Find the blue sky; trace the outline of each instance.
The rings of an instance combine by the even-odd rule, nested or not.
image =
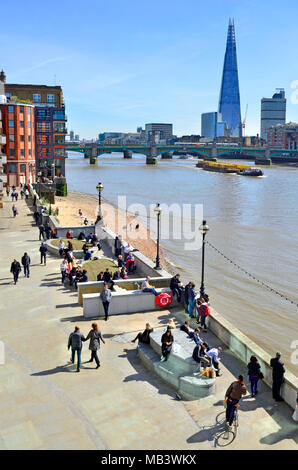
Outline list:
[[[200,113],[217,110],[229,16],[235,19],[242,116],[248,103],[246,135],[259,133],[260,109],[260,98],[271,96],[276,87],[284,87],[288,99],[287,120],[298,121],[298,104],[291,103],[291,82],[298,79],[297,52],[297,27],[298,1],[254,0],[213,0],[209,2],[201,0],[153,0],[146,2],[132,0],[107,2],[100,0],[39,2],[30,0],[23,1],[15,0],[12,6],[6,2],[2,7],[2,18],[7,19],[1,22],[1,54],[0,67],[5,70],[8,83],[60,84],[63,88],[68,118],[68,129],[72,129],[82,137],[91,138],[104,131],[132,131],[148,122],[173,122],[175,134],[200,133]]]

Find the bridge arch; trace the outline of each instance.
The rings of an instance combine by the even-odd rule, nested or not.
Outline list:
[[[264,153],[260,153],[256,151],[247,150],[247,151],[240,150],[236,150],[234,151],[230,149],[229,150],[223,151],[219,151],[216,156],[219,157],[222,155],[227,155],[231,154],[232,155],[236,153],[240,153],[244,155],[249,155],[257,157],[265,158],[265,157]]]

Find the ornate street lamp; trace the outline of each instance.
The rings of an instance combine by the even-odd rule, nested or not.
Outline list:
[[[159,247],[160,243],[160,220],[161,210],[160,205],[158,202],[154,210],[154,211],[157,217],[157,252],[156,261],[156,265],[154,269],[158,270],[162,269],[160,265]]]
[[[199,229],[201,233],[203,238],[202,245],[202,271],[201,280],[200,293],[202,297],[205,293],[204,278],[204,274],[205,254],[205,237],[207,233],[209,230],[209,228],[206,222],[206,220],[203,220],[201,225],[200,225]]]
[[[96,222],[96,224],[98,223],[102,223],[102,219],[101,202],[101,194],[103,190],[103,186],[102,183],[99,182],[96,187],[96,188],[98,192],[98,214]]]

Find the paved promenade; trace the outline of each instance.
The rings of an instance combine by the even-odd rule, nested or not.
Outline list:
[[[5,343],[6,363],[0,366],[0,449],[244,449],[298,449],[297,426],[291,419],[292,410],[283,403],[276,405],[271,398],[271,392],[264,384],[260,384],[260,392],[256,400],[248,397],[242,401],[240,412],[240,428],[236,439],[232,442],[225,440],[222,426],[223,412],[222,400],[226,389],[236,374],[245,372],[245,367],[225,350],[223,354],[222,376],[216,381],[216,395],[192,402],[177,401],[173,390],[143,367],[136,353],[136,346],[129,341],[142,329],[148,320],[155,329],[164,327],[173,314],[167,311],[111,317],[108,322],[97,320],[106,342],[102,347],[99,354],[102,366],[95,371],[95,364],[87,364],[89,353],[87,343],[83,346],[82,359],[83,363],[80,374],[75,372],[76,367],[70,363],[66,340],[77,324],[85,335],[89,332],[91,322],[83,320],[81,308],[76,304],[76,293],[66,289],[61,285],[59,269],[60,259],[49,256],[47,266],[40,265],[38,231],[25,201],[17,201],[19,213],[15,220],[11,216],[11,202],[4,197],[5,207],[0,214],[0,339]],[[22,273],[16,287],[9,272],[13,257],[19,260],[26,250],[31,258],[31,275],[28,280]],[[212,345],[219,345],[218,341],[209,332],[205,337]],[[176,314],[183,320],[184,314],[180,312]]]

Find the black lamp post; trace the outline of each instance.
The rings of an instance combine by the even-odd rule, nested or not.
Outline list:
[[[101,194],[103,190],[103,186],[102,183],[99,182],[96,187],[96,188],[98,192],[98,214],[96,222],[96,224],[102,222],[102,218],[101,203]]]
[[[40,183],[40,181],[42,174],[40,171],[37,173],[38,179],[38,184],[39,184],[38,188],[39,198],[41,198]]]
[[[201,225],[200,225],[199,229],[201,233],[203,238],[202,247],[202,273],[201,280],[200,293],[202,297],[205,293],[204,278],[204,274],[205,254],[205,237],[209,229],[208,225],[206,224],[206,220],[203,220]]]
[[[159,247],[160,243],[160,220],[161,210],[160,205],[158,202],[154,210],[154,211],[157,216],[157,252],[156,261],[156,265],[154,269],[158,270],[162,269],[160,265]]]

